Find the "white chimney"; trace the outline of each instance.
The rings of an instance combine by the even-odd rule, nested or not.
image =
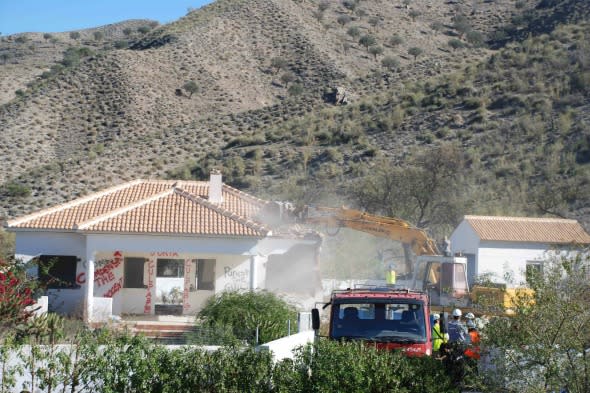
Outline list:
[[[219,204],[223,202],[222,189],[222,176],[220,170],[213,169],[210,174],[209,189],[209,202]]]

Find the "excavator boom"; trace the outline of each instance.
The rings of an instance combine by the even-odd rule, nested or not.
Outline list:
[[[310,224],[317,224],[337,228],[343,227],[372,234],[374,236],[386,238],[397,241],[409,246],[416,255],[438,255],[439,252],[435,244],[423,230],[414,227],[406,221],[396,218],[375,215],[352,209],[342,208],[316,207],[306,206],[299,214],[300,221]]]

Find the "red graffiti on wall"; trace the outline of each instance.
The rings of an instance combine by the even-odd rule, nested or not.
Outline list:
[[[121,278],[102,296],[106,298],[111,298],[120,291],[123,285],[123,278]]]
[[[153,256],[160,257],[178,257],[178,252],[163,251],[160,251],[156,252],[152,252],[151,251],[150,256],[155,257]]]
[[[146,293],[146,299],[144,307],[144,313],[147,314],[151,314],[152,296],[152,289],[154,285],[153,278],[154,273],[155,263],[153,259],[149,259],[148,262],[148,283]]]
[[[102,267],[95,270],[94,282],[101,286],[108,284],[115,280],[115,276],[113,270],[117,268],[121,265],[122,261],[122,255],[120,251],[115,251],[111,260]]]
[[[190,282],[191,270],[191,266],[192,264],[190,259],[185,259],[184,264],[184,280],[183,303],[183,307],[184,311],[188,311],[190,307],[189,298]]]
[[[95,272],[95,277],[94,282],[98,284],[98,286],[102,286],[111,282],[115,280],[115,276],[112,270],[107,270],[101,272],[97,274]]]
[[[86,283],[86,279],[85,274],[86,276],[85,272],[80,272],[76,277],[76,283],[80,285]]]

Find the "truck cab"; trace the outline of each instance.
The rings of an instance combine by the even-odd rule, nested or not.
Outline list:
[[[393,350],[402,350],[407,356],[418,356],[431,355],[432,351],[431,342],[431,329],[428,297],[426,293],[414,291],[389,288],[376,288],[364,289],[337,290],[332,293],[330,304],[328,338],[336,340],[361,340],[375,346],[380,349]],[[314,329],[319,329],[319,310],[313,309]]]

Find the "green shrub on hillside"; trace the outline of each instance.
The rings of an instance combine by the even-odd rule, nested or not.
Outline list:
[[[80,47],[76,48],[74,47],[70,47],[64,52],[64,56],[61,62],[62,65],[66,67],[74,67],[79,64],[80,60],[86,57],[89,57],[95,54],[90,48],[84,47]]]
[[[31,189],[25,185],[14,182],[10,182],[6,184],[0,189],[0,193],[6,197],[13,198],[25,198],[31,196]]]

